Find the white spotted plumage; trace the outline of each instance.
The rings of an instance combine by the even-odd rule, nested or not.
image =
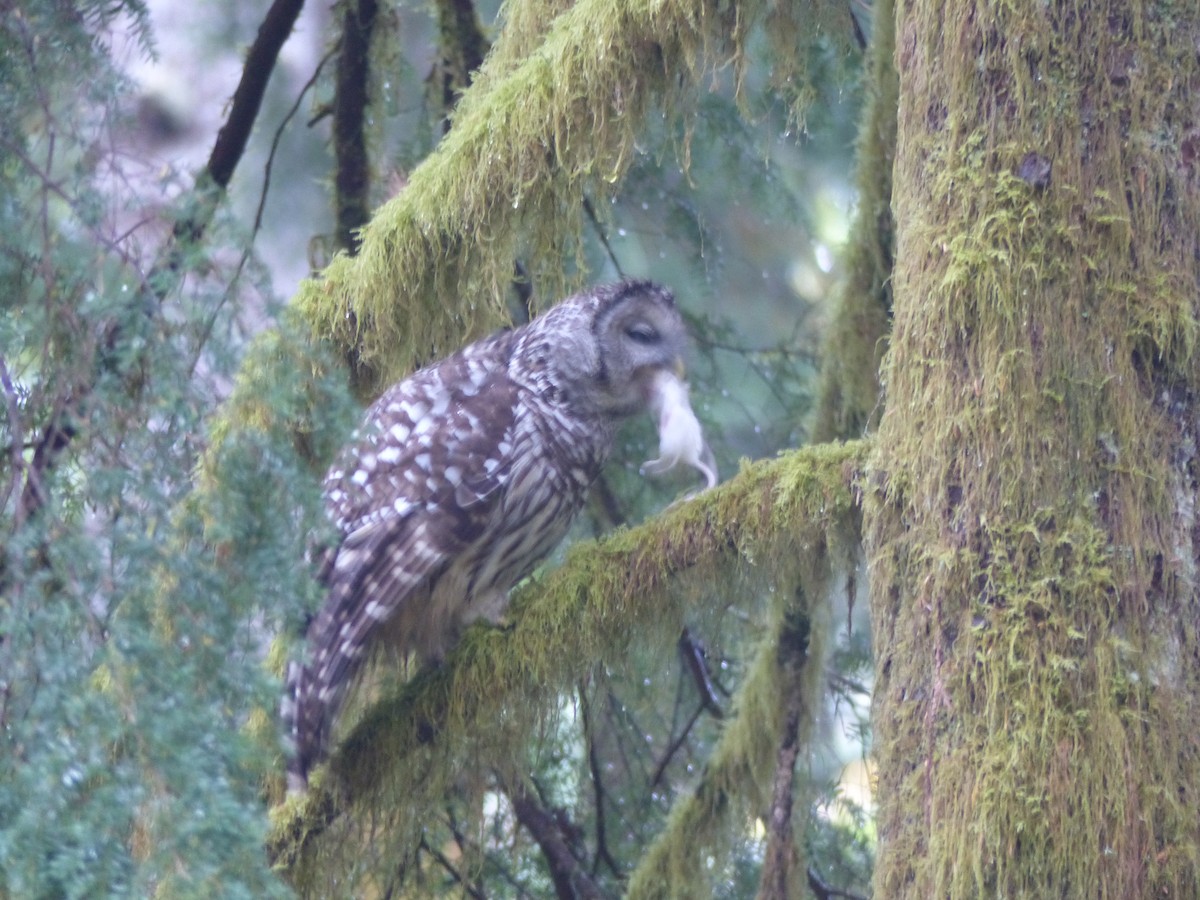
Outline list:
[[[341,537],[322,570],[329,589],[324,604],[307,630],[308,662],[291,665],[285,709],[295,746],[289,782],[302,788],[311,767],[325,754],[336,714],[366,655],[380,645],[427,660],[440,659],[469,621],[502,615],[508,590],[531,571],[563,537],[609,453],[619,421],[649,407],[661,373],[678,372],[687,338],[670,292],[650,282],[626,280],[571,297],[523,327],[484,339],[392,386],[368,411],[364,426],[328,472],[325,485],[326,507]]]

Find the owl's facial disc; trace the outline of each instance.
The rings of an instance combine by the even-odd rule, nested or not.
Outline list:
[[[660,438],[659,457],[644,463],[640,470],[643,475],[658,475],[666,473],[682,462],[700,472],[705,477],[707,489],[716,486],[718,479],[714,456],[703,437],[701,426],[690,405],[687,385],[672,371],[658,369],[650,383],[649,409],[655,415]]]

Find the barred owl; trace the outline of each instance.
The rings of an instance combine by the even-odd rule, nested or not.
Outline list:
[[[716,474],[680,378],[686,333],[670,291],[650,282],[627,280],[573,296],[526,325],[488,337],[392,386],[368,410],[364,425],[326,475],[326,505],[341,538],[325,564],[326,600],[307,630],[308,662],[291,664],[284,712],[296,747],[288,777],[292,789],[302,789],[312,766],[324,755],[338,709],[366,658],[379,647],[428,661],[441,659],[467,624],[481,617],[494,621],[503,613],[509,589],[532,571],[564,535],[605,462],[620,422],[644,409],[659,417],[660,455],[646,466],[655,472],[682,460],[703,472],[712,485]]]

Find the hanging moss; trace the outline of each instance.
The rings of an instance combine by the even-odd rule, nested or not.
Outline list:
[[[296,300],[318,334],[357,351],[362,363],[379,369],[386,380],[499,324],[513,260],[527,250],[533,275],[554,297],[565,290],[560,278],[544,281],[550,272],[560,273],[563,250],[577,242],[579,205],[584,191],[600,191],[621,177],[632,158],[634,139],[652,102],[670,106],[679,102],[679,85],[697,75],[704,46],[720,32],[720,19],[701,3],[613,5],[585,0],[560,16],[548,30],[539,48],[501,77],[465,94],[450,132],[395,199],[380,209],[364,230],[358,259],[338,258]],[[465,304],[444,301],[459,296]]]
[[[729,58],[740,60],[748,27],[762,14],[755,2],[731,7],[687,0],[582,0],[551,20],[510,7],[505,35],[454,113],[453,126],[434,153],[415,170],[402,193],[378,210],[363,232],[358,258],[337,257],[320,278],[304,284],[296,302],[317,335],[347,349],[384,382],[501,324],[514,259],[521,257],[545,298],[560,297],[569,287],[562,260],[573,253],[580,268],[578,239],[584,198],[610,196],[636,155],[635,141],[653,107],[673,115],[685,110],[702,73]],[[794,49],[777,61],[780,73],[800,71],[801,31],[780,43]],[[821,18],[814,14],[812,22],[793,22],[795,28],[812,28]]]
[[[636,643],[672,643],[690,598],[708,596],[712,584],[771,583],[791,597],[790,586],[801,582],[818,599],[830,564],[826,547],[852,545],[857,522],[852,482],[866,447],[855,444],[802,451],[746,467],[734,480],[673,509],[654,521],[572,549],[563,566],[523,587],[513,601],[510,628],[474,627],[442,667],[424,672],[392,694],[386,691],[345,734],[323,777],[317,776],[305,797],[278,810],[269,850],[303,892],[320,893],[326,878],[345,879],[369,829],[376,852],[386,859],[404,859],[445,788],[470,772],[506,771],[543,718],[553,714],[558,698],[597,662],[616,663]],[[772,683],[774,640],[768,639],[754,675],[742,691],[737,722],[729,728],[713,767],[729,774],[719,793],[743,805],[767,784],[779,713],[777,682]],[[815,624],[811,641],[816,659],[825,636]],[[820,665],[803,676],[807,691],[818,682]],[[803,613],[821,622],[815,609]],[[776,622],[787,605],[779,603]]]
[[[876,716],[881,841],[875,891],[887,897],[1042,896],[1124,897],[1195,896],[1200,890],[1200,821],[1195,814],[1200,768],[1193,737],[1200,724],[1200,674],[1178,660],[1200,658],[1194,557],[1197,425],[1189,412],[1200,398],[1200,373],[1192,357],[1200,311],[1200,185],[1181,143],[1198,128],[1198,13],[1168,4],[917,3],[903,4],[896,23],[900,102],[893,206],[896,218],[895,320],[886,376],[888,403],[877,441],[867,514],[877,661]]]
[[[758,1],[737,5],[678,0],[584,0],[569,7],[529,0],[505,9],[506,28],[471,88],[462,95],[447,137],[362,231],[357,257],[338,256],[320,277],[304,283],[290,311],[313,339],[295,340],[288,331],[261,339],[250,354],[231,401],[214,427],[214,456],[203,469],[201,481],[220,479],[219,448],[263,430],[289,429],[317,471],[331,450],[323,407],[324,347],[355,361],[362,395],[500,324],[514,258],[523,258],[543,302],[563,295],[582,270],[578,238],[584,197],[597,201],[614,192],[637,152],[635,141],[652,110],[685,115],[700,76],[731,61],[739,67],[750,28],[768,17],[778,51],[776,75],[784,80],[803,72],[804,35],[822,24],[823,4],[766,13]],[[369,894],[411,858],[431,813],[449,793],[477,794],[487,772],[519,784],[514,767],[533,729],[552,717],[560,694],[591,666],[626,652],[630,634],[674,643],[683,609],[704,594],[695,582],[737,578],[763,583],[796,565],[798,540],[823,546],[826,528],[843,527],[854,506],[848,484],[864,451],[840,446],[746,469],[732,484],[673,511],[657,523],[573,552],[562,569],[530,584],[514,602],[511,630],[473,629],[444,666],[421,674],[398,691],[386,679],[346,716],[350,723],[327,770],[314,776],[306,797],[275,809],[270,852],[302,893],[345,895],[355,884]]]
[[[826,335],[819,397],[812,435],[816,441],[859,437],[877,422],[882,405],[879,369],[886,346],[892,302],[893,222],[890,208],[893,160],[895,151],[898,80],[894,64],[894,4],[888,0],[874,3],[867,101],[859,131],[856,156],[857,166],[858,212],[844,263],[845,275],[839,287],[833,319]]]

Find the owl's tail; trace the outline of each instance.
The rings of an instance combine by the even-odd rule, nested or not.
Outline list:
[[[287,779],[289,793],[302,793],[307,790],[310,770],[325,756],[328,737],[327,713],[324,704],[318,702],[318,692],[314,690],[313,672],[303,663],[295,659],[288,664],[285,689],[281,704],[281,714],[287,737],[292,745],[292,754],[288,760]]]
[[[337,654],[320,642],[321,630],[314,636],[310,628],[310,650],[314,657],[308,664],[295,660],[289,662],[281,708],[281,716],[293,750],[288,766],[288,793],[300,793],[307,789],[309,775],[314,767],[328,756],[334,724],[349,687],[357,672],[360,654]]]

